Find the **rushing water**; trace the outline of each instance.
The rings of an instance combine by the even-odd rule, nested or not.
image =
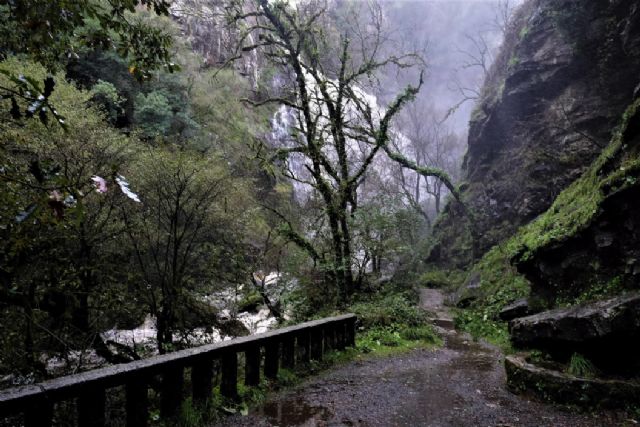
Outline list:
[[[236,313],[237,304],[240,298],[237,292],[242,290],[242,284],[236,288],[231,288],[208,295],[202,296],[200,299],[218,310],[218,317],[220,321],[237,320],[242,323],[250,334],[264,333],[277,326],[277,320],[266,307],[262,307],[255,312],[244,312]],[[157,335],[156,318],[148,314],[142,324],[132,329],[121,329],[113,328],[101,333],[102,339],[108,344],[112,343],[135,350],[140,355],[149,356],[157,354]],[[71,350],[65,354],[57,355],[42,353],[41,359],[49,375],[58,376],[108,365],[107,361],[96,353],[92,348],[83,350]],[[195,346],[213,343],[236,338],[232,336],[222,334],[220,330],[213,327],[200,327],[187,331],[174,334],[174,342],[179,342],[188,346]],[[282,292],[290,291],[297,284],[295,280],[284,281],[279,273],[271,273],[265,277],[265,287],[269,297],[275,300],[281,297]],[[18,379],[10,378],[3,382],[18,381]],[[27,383],[29,379],[19,380],[20,384]]]

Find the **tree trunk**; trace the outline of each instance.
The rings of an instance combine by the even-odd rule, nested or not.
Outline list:
[[[343,259],[342,259],[345,276],[345,280],[344,284],[345,288],[345,297],[350,298],[355,291],[352,267],[352,261],[351,240],[350,233],[346,216],[346,207],[340,220],[342,232],[342,251]]]

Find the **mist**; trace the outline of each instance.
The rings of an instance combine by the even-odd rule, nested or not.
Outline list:
[[[508,5],[511,14],[523,0],[505,2],[501,1],[464,0],[456,1],[433,0],[429,1],[399,0],[382,2],[393,32],[400,36],[405,42],[422,50],[427,67],[424,84],[416,102],[432,106],[441,121],[445,119],[454,132],[462,136],[466,135],[470,115],[475,103],[473,97],[477,96],[484,80],[485,70],[476,60],[482,55],[477,44],[486,43],[487,50],[484,54],[485,67],[490,67],[502,41],[503,34],[500,25],[504,25],[500,9]],[[408,84],[415,84],[418,77],[414,74],[403,77],[389,76],[382,86],[385,90],[379,95],[383,99],[388,99]]]

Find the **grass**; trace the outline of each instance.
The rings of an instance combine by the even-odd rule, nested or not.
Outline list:
[[[571,375],[582,378],[592,378],[596,376],[597,370],[593,364],[586,358],[582,355],[578,353],[574,353],[571,358],[567,367],[566,372]]]

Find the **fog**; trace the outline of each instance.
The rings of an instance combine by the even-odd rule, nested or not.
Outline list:
[[[482,56],[478,46],[483,47],[485,43],[488,51],[484,54],[485,66],[489,67],[502,42],[503,7],[508,6],[511,12],[524,0],[496,0],[492,1],[480,0],[395,0],[383,2],[389,27],[409,45],[424,49],[422,53],[427,63],[427,71],[424,85],[419,96],[419,103],[432,106],[441,120],[448,116],[447,123],[460,136],[466,135],[469,117],[475,103],[473,99],[463,99],[475,97],[483,82],[485,70],[475,61]],[[417,74],[409,75],[403,77],[389,76],[382,86],[385,90],[379,94],[382,99],[390,99],[406,84],[416,84]],[[448,111],[457,106],[456,110],[447,115]]]

